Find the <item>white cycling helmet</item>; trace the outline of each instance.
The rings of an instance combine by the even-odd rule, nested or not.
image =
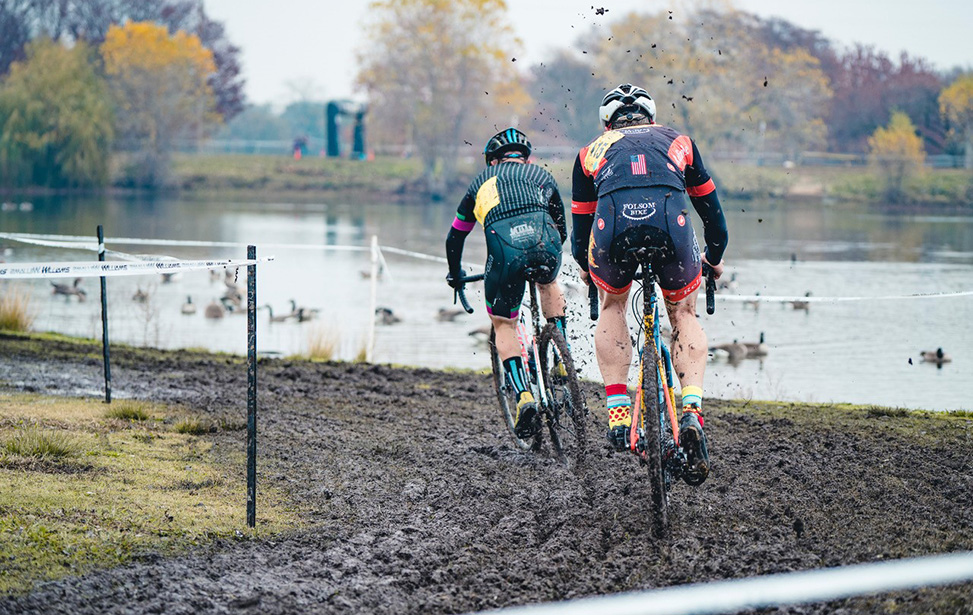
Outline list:
[[[654,101],[648,93],[642,88],[625,83],[618,86],[606,94],[599,109],[599,116],[604,126],[609,127],[617,117],[624,113],[642,113],[646,115],[650,122],[655,122],[656,106]]]

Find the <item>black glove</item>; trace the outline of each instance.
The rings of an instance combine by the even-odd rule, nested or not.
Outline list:
[[[458,272],[451,272],[447,274],[446,279],[447,283],[451,288],[456,289],[462,288],[466,283],[461,279],[467,276],[465,270],[460,269]]]

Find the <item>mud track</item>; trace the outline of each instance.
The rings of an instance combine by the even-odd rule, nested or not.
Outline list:
[[[314,364],[276,360],[262,362],[259,369],[260,482],[281,485],[307,509],[308,530],[271,539],[224,541],[173,559],[149,555],[128,566],[44,584],[27,596],[0,598],[0,613],[450,613],[703,581],[973,549],[973,454],[969,422],[810,406],[708,402],[706,425],[714,462],[711,477],[701,488],[678,485],[673,494],[674,540],[665,546],[651,539],[643,514],[646,500],[642,469],[629,457],[610,454],[601,444],[600,414],[587,484],[546,456],[515,450],[500,425],[489,376],[349,364]],[[210,355],[120,349],[112,355],[116,395],[179,403],[222,417],[245,418],[246,368],[241,361]],[[0,383],[9,388],[57,393],[98,392],[102,380],[99,347],[0,336]],[[796,613],[971,613],[972,584],[766,611]],[[601,409],[604,395],[593,384],[587,387],[591,407]],[[243,448],[244,431],[216,434]]]

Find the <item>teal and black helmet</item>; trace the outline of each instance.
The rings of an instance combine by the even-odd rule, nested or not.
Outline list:
[[[496,134],[488,141],[484,150],[484,155],[486,163],[489,167],[491,161],[499,159],[509,155],[517,155],[521,156],[525,159],[531,155],[532,147],[525,134],[514,128],[509,128]]]

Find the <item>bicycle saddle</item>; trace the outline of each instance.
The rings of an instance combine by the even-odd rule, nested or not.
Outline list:
[[[675,248],[669,235],[660,229],[652,226],[637,226],[625,230],[614,239],[609,250],[609,257],[613,263],[623,265],[637,265],[647,262],[651,264],[662,263],[674,257],[675,253]]]
[[[524,270],[524,275],[527,280],[531,281],[535,281],[539,279],[549,279],[553,271],[553,268],[547,265],[535,265],[527,266]]]

